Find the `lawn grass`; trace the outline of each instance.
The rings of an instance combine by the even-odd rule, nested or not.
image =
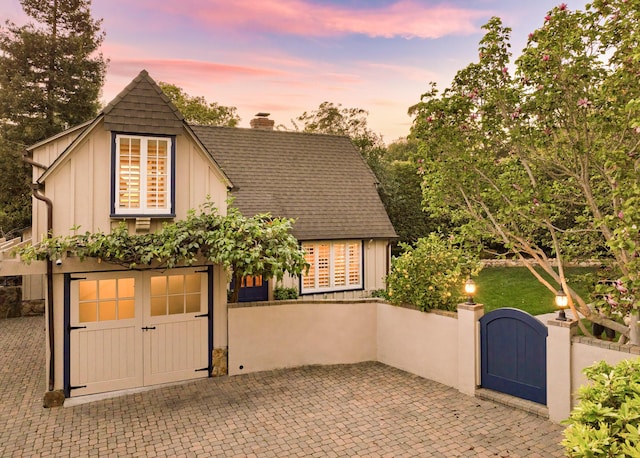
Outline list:
[[[503,307],[511,307],[523,310],[533,315],[558,311],[554,303],[555,295],[544,286],[524,267],[485,267],[475,280],[477,285],[477,293],[475,297],[476,302],[484,304],[486,312]],[[579,293],[587,297],[591,282],[585,279],[585,275],[594,272],[594,268],[583,267],[567,268],[566,271],[568,284]]]

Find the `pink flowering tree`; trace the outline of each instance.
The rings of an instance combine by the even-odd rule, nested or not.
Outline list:
[[[478,61],[459,71],[448,89],[440,92],[434,85],[410,111],[415,116],[412,133],[420,141],[425,209],[434,216],[446,215],[457,223],[459,237],[505,247],[516,257],[537,262],[552,280],[545,279],[528,263],[531,272],[552,291],[564,289],[574,312],[618,331],[635,343],[640,343],[637,321],[640,292],[640,101],[640,0],[596,0],[583,11],[570,11],[564,3],[549,12],[538,29],[529,35],[527,46],[513,62],[509,46],[510,30],[496,17],[483,27],[487,31],[480,43]],[[601,260],[608,270],[594,297],[581,297],[566,283],[564,263],[587,258]],[[630,327],[621,323],[619,317],[631,313]]]

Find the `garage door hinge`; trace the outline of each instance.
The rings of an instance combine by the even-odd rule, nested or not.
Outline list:
[[[209,367],[204,367],[206,368],[197,369],[195,370],[196,372],[201,371],[209,371]]]
[[[70,277],[69,280],[72,281],[86,280],[86,277]]]
[[[70,386],[69,389],[71,390],[83,388],[86,388],[86,385],[81,385],[83,386]]]
[[[86,326],[69,326],[68,328],[68,332],[72,331],[73,330],[82,329],[86,329]]]
[[[209,313],[204,313],[206,314],[195,315],[195,318],[204,317],[208,317],[209,315]]]

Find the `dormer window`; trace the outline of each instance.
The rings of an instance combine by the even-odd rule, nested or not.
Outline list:
[[[174,216],[174,179],[173,166],[175,154],[175,137],[157,137],[116,134],[114,140],[114,149],[113,160],[114,170],[112,188],[113,201],[112,216],[146,216],[169,217]]]

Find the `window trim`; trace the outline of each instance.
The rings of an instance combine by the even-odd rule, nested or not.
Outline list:
[[[176,155],[176,135],[144,134],[139,134],[123,132],[112,132],[111,147],[111,208],[110,217],[115,218],[135,218],[140,217],[163,218],[173,218],[176,216],[175,211],[175,189],[176,163],[175,159]],[[118,207],[118,182],[119,178],[117,141],[121,137],[147,139],[157,139],[168,140],[170,144],[169,146],[168,165],[169,170],[168,177],[169,181],[168,188],[169,195],[168,200],[169,207],[161,209],[150,209],[146,208],[132,209],[123,209]]]
[[[364,273],[365,269],[364,254],[364,241],[359,239],[349,239],[347,240],[330,240],[302,241],[300,245],[302,249],[305,244],[312,244],[315,246],[322,244],[329,244],[329,272],[330,286],[326,287],[317,287],[312,289],[304,287],[304,271],[299,278],[299,293],[301,296],[327,293],[334,293],[350,291],[361,291],[365,289],[365,277]],[[346,285],[334,286],[335,277],[334,266],[334,251],[333,246],[336,244],[345,244],[346,248],[345,252],[348,253],[348,245],[351,243],[358,243],[360,252],[359,261],[360,281],[358,285]],[[345,260],[345,279],[348,279],[348,270],[349,258],[347,253]]]

